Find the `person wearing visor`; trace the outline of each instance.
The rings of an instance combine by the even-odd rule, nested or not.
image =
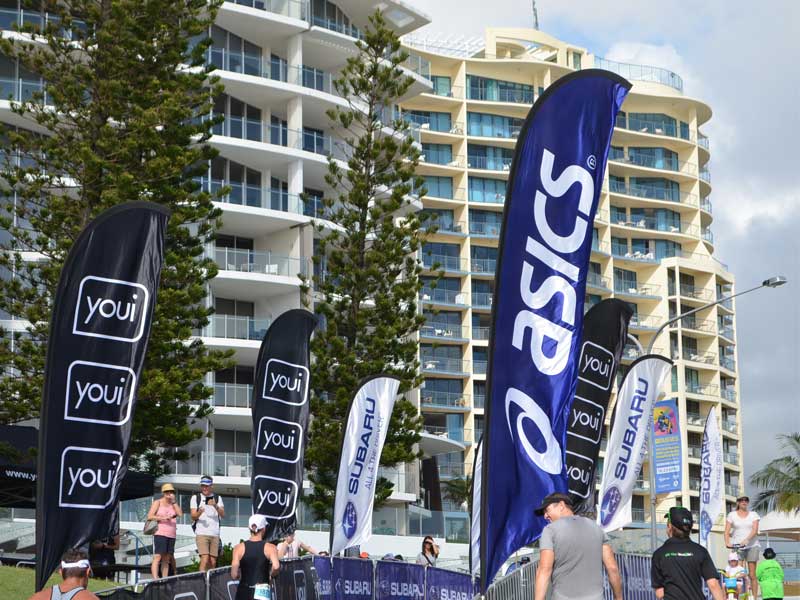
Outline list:
[[[737,508],[727,515],[725,524],[724,537],[726,547],[734,549],[738,553],[742,566],[748,570],[754,598],[758,596],[758,581],[756,577],[756,571],[760,550],[760,544],[758,540],[759,524],[760,516],[755,512],[749,510],[749,496],[742,496],[737,499]]]
[[[671,507],[667,515],[667,532],[668,540],[653,553],[651,568],[651,584],[658,600],[706,600],[702,584],[704,580],[714,600],[726,600],[718,578],[718,573],[708,552],[703,546],[690,540],[693,521],[692,513],[686,507]]]
[[[86,589],[91,575],[91,569],[88,554],[78,549],[70,549],[62,556],[60,568],[62,583],[55,585],[51,588],[46,588],[31,596],[29,600],[98,600],[97,596]]]
[[[216,567],[220,546],[220,521],[225,515],[224,504],[221,497],[215,494],[213,488],[213,480],[210,476],[202,475],[200,482],[200,492],[193,495],[190,500],[190,510],[193,528],[196,538],[196,543],[200,560],[199,570],[203,572]]]
[[[622,600],[622,582],[618,566],[606,534],[593,520],[574,514],[572,500],[568,494],[554,493],[545,497],[541,505],[534,511],[537,516],[542,517],[550,524],[545,526],[539,541],[540,555],[539,565],[536,571],[534,595],[535,600],[544,600],[552,583],[552,600],[603,600],[603,567],[605,567],[615,600]]]

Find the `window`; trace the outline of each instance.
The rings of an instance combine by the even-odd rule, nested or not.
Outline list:
[[[214,300],[214,306],[216,314],[221,315],[249,317],[254,317],[254,303],[252,302],[215,297]]]
[[[474,136],[487,137],[515,138],[519,135],[523,123],[522,119],[490,114],[472,112],[468,112],[467,126],[468,128],[468,135]]]
[[[471,75],[467,75],[467,98],[477,100],[524,103],[533,103],[533,86],[526,84],[493,79]]]
[[[680,202],[680,186],[678,182],[672,181],[662,178],[631,177],[630,180],[631,195],[647,198],[676,202]]]
[[[637,289],[637,272],[614,267],[614,281],[615,291],[620,292],[626,292]]]
[[[664,148],[651,148],[629,147],[628,151],[629,157],[629,161],[637,165],[651,168],[671,170],[675,171],[679,170],[678,154],[672,151]]]
[[[274,80],[285,81],[287,80],[287,71],[288,69],[286,60],[274,54],[270,55],[270,78]]]
[[[505,203],[506,186],[506,182],[502,180],[486,178],[469,177],[468,183],[469,187],[469,201],[499,204]]]
[[[449,199],[453,199],[453,179],[450,177],[424,176],[424,185],[427,191],[427,195],[440,198]]]
[[[572,63],[573,69],[578,70],[582,69],[581,68],[581,54],[578,52],[572,52]]]
[[[439,311],[435,313],[424,309],[423,314],[426,319],[426,323],[434,323],[450,325],[461,327],[462,313],[457,311]]]
[[[447,144],[442,144],[422,143],[422,154],[424,158],[420,158],[425,162],[436,164],[446,165],[452,162],[452,146]]]
[[[628,114],[628,128],[640,132],[677,137],[677,133],[676,120],[668,115],[657,113],[636,113],[632,112]]]
[[[462,356],[462,349],[458,346],[446,345],[442,345],[420,344],[420,354],[423,361],[430,358],[456,359],[461,360]]]
[[[513,157],[513,151],[509,149],[475,144],[468,144],[468,166],[471,168],[500,171],[509,171]]]
[[[613,175],[609,175],[609,184],[611,192],[628,193],[626,186],[626,182],[624,177]]]
[[[416,125],[422,128],[428,128],[433,131],[450,132],[452,129],[452,118],[450,113],[413,110],[409,111],[402,111],[401,118],[412,125]]]
[[[612,236],[611,240],[612,252],[616,256],[624,256],[628,254],[628,240],[625,238],[621,238]]]
[[[251,169],[240,164],[220,157],[215,157],[210,163],[210,168],[206,175],[200,176],[197,180],[203,190],[214,193],[226,186],[231,187],[228,195],[223,201],[229,202],[233,204],[244,204],[257,207],[262,206],[261,191],[261,172]]]
[[[470,234],[489,236],[499,236],[500,230],[502,224],[503,214],[500,212],[475,209],[469,209]]]
[[[433,93],[442,96],[452,96],[451,79],[449,76],[432,75],[431,79],[433,86]]]
[[[216,67],[225,70],[259,76],[262,74],[261,61],[262,49],[258,46],[247,41],[238,36],[215,25],[212,25],[211,32],[212,45],[209,49],[209,62]]]
[[[626,209],[623,207],[618,207],[611,204],[610,210],[610,214],[611,222],[617,224],[623,224],[627,222],[627,218]]]
[[[424,214],[429,215],[426,226],[431,227],[437,227],[439,231],[455,231],[454,214],[454,210],[444,209],[437,209],[427,208],[420,211]]]
[[[625,156],[624,148],[616,146],[611,146],[609,154],[609,160],[624,160]]]

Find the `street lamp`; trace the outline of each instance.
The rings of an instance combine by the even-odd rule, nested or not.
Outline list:
[[[647,348],[647,354],[652,353],[655,342],[661,332],[670,325],[686,317],[731,299],[765,287],[770,288],[777,288],[787,283],[787,278],[779,275],[764,280],[760,285],[719,299],[688,311],[668,320],[659,327]],[[649,478],[651,532],[651,552],[655,551],[657,538],[656,511],[654,441],[653,426],[649,423]]]

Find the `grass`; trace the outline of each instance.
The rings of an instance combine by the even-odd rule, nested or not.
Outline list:
[[[23,568],[0,566],[0,589],[2,589],[2,596],[3,600],[26,600],[34,593],[35,579],[35,571],[31,568]],[[89,584],[89,589],[93,591],[97,591],[113,587],[115,583],[104,580],[98,580],[90,579]],[[47,583],[47,587],[51,587],[62,580],[60,576],[57,572]]]

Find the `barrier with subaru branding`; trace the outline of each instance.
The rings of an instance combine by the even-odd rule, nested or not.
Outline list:
[[[281,560],[281,567],[275,582],[275,589],[277,600],[318,600],[319,583],[314,563],[314,558],[310,556],[299,558]]]
[[[331,600],[332,596],[332,566],[329,557],[315,556],[313,562],[319,584],[319,588],[318,593],[320,600]]]
[[[424,566],[416,564],[397,561],[378,561],[376,565],[376,575],[375,596],[376,600],[391,600],[395,599],[410,600],[422,600],[425,596],[425,586],[426,572]]]
[[[433,567],[428,567],[425,572],[425,597],[429,600],[468,600],[473,597],[474,589],[474,583],[472,577],[466,573],[447,570]]]
[[[356,600],[372,600],[374,587],[374,569],[372,561],[355,558],[346,558],[334,557],[332,563],[332,600],[339,600],[349,599]]]

